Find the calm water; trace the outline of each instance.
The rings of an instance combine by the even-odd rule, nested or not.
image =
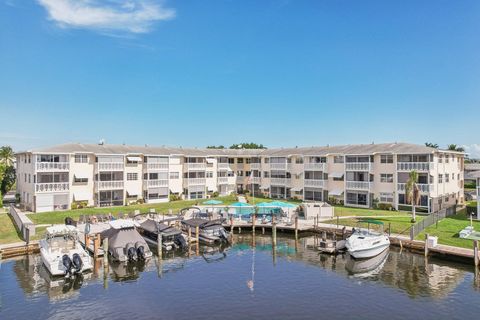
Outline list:
[[[280,238],[274,255],[269,236],[256,236],[253,242],[251,235],[238,235],[233,246],[220,249],[201,247],[188,253],[165,256],[161,264],[154,258],[144,265],[110,265],[107,274],[100,262],[96,271],[66,284],[63,279],[51,279],[41,264],[39,255],[1,261],[0,278],[0,319],[204,319],[319,319],[368,319],[373,318],[408,319],[478,319],[480,310],[480,292],[471,267],[459,264],[448,264],[431,258],[426,266],[423,256],[393,250],[373,260],[354,264],[347,255],[335,257],[320,255],[310,247],[314,238],[304,238],[297,242],[289,238]]]

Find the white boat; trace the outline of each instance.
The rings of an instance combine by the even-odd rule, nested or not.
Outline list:
[[[60,275],[69,275],[81,273],[93,269],[93,261],[89,254],[84,250],[79,241],[77,231],[75,227],[70,225],[54,225],[46,229],[46,237],[39,242],[42,261],[50,273],[55,276]]]
[[[354,228],[352,235],[346,240],[346,248],[351,256],[357,259],[361,259],[370,258],[378,255],[388,248],[390,245],[390,241],[388,236],[383,233],[383,223],[379,221],[369,219],[359,220],[359,224],[367,224],[367,228],[360,227]],[[375,231],[370,228],[371,223],[372,224],[380,226],[381,231]]]

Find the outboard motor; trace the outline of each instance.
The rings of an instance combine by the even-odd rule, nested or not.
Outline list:
[[[71,274],[71,269],[72,271],[73,265],[72,260],[70,258],[66,253],[62,258],[62,262],[65,268],[65,275],[70,274]]]
[[[78,253],[74,253],[72,258],[73,266],[75,273],[81,273],[83,265],[83,262],[79,254]]]
[[[174,242],[178,247],[183,248],[187,248],[187,243],[184,237],[180,234],[179,234],[174,237]]]
[[[127,256],[129,261],[135,261],[137,259],[136,252],[136,248],[131,244],[127,244],[126,248],[127,250]]]
[[[145,260],[145,252],[144,247],[145,246],[141,245],[137,247],[137,256],[139,260]]]
[[[224,230],[223,228],[219,230],[220,236],[220,237],[223,241],[228,243],[229,242],[227,232],[226,234],[225,228]]]
[[[66,217],[64,221],[65,221],[65,225],[69,225],[76,226],[76,221],[74,220],[70,217]]]

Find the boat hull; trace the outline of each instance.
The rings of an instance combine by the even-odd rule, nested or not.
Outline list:
[[[382,243],[377,246],[369,248],[357,249],[358,250],[352,249],[348,249],[349,254],[354,258],[357,259],[365,259],[374,257],[378,255],[387,249],[391,245],[388,243]]]

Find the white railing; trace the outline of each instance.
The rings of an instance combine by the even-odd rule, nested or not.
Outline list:
[[[270,169],[273,170],[286,170],[287,168],[287,163],[270,163]]]
[[[346,189],[365,190],[369,190],[370,188],[370,182],[356,181],[346,181]]]
[[[307,187],[312,187],[323,188],[325,184],[325,180],[311,179],[305,179],[304,182],[304,186]]]
[[[304,165],[304,169],[306,170],[310,170],[325,171],[325,167],[326,167],[325,163],[305,163]]]
[[[289,181],[289,179],[285,178],[271,178],[270,180],[270,184],[273,185],[286,185]]]
[[[228,184],[228,178],[230,177],[218,177],[217,179],[217,183],[220,184]]]
[[[99,162],[98,165],[98,171],[123,171],[124,169],[124,163],[122,162]]]
[[[205,185],[206,183],[206,178],[188,178],[187,180],[187,184],[190,185]]]
[[[36,165],[36,170],[39,171],[68,171],[69,169],[69,163],[67,162],[37,162]]]
[[[345,169],[348,171],[370,171],[371,169],[371,163],[367,162],[352,162],[348,163],[345,163]]]
[[[428,162],[398,162],[397,165],[397,170],[400,171],[410,171],[414,170],[419,171],[429,171],[430,169],[430,163]]]
[[[230,164],[228,163],[221,162],[217,163],[218,170],[219,169],[228,170],[230,169]]]
[[[190,170],[205,170],[206,168],[206,164],[204,163],[187,163],[187,168]]]
[[[147,187],[157,187],[168,186],[168,180],[147,180]]]
[[[260,184],[261,182],[261,177],[251,177],[249,182],[252,183],[256,184]]]
[[[250,166],[251,169],[254,170],[260,170],[261,168],[261,163],[251,163]]]
[[[123,189],[124,187],[124,181],[99,181],[98,180],[97,185],[98,190],[104,190]]]
[[[61,192],[68,191],[69,189],[69,183],[67,182],[57,182],[55,183],[36,183],[35,186],[35,190],[37,193],[46,192]]]
[[[167,163],[147,163],[147,170],[168,170],[169,168],[169,164]]]
[[[426,193],[430,192],[434,190],[434,188],[433,184],[417,184],[418,187],[420,192],[422,193]],[[406,183],[399,183],[398,182],[397,187],[398,192],[403,193],[405,193],[406,189]]]

